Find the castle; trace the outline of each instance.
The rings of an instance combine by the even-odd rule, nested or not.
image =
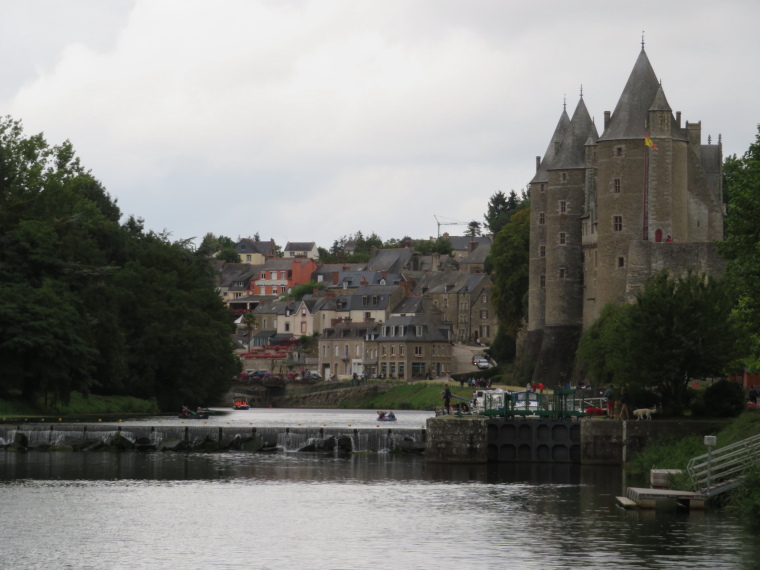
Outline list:
[[[523,357],[535,363],[534,378],[553,385],[571,380],[575,352],[582,330],[596,320],[605,304],[630,302],[646,280],[663,269],[677,276],[690,270],[720,274],[724,267],[713,242],[723,238],[722,143],[702,145],[701,122],[681,122],[681,112],[674,115],[642,45],[642,49],[613,112],[605,111],[603,131],[600,136],[581,96],[571,119],[564,109],[543,158],[537,156],[536,173],[529,185],[531,203],[528,320]]]

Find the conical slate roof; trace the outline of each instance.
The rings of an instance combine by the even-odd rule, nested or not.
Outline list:
[[[659,86],[653,102],[649,109],[651,111],[672,111],[662,88],[661,83]]]
[[[568,127],[570,123],[570,118],[564,108],[562,113],[543,158],[540,163],[535,175],[530,182],[531,184],[535,183],[548,182],[548,176],[547,171],[557,154],[556,148],[560,146]]]
[[[642,49],[627,82],[608,124],[599,140],[639,139],[644,137],[645,123],[650,108],[661,87],[646,54]]]
[[[586,163],[585,146],[590,137],[595,141],[599,138],[596,128],[589,114],[583,99],[581,98],[576,108],[564,137],[559,151],[549,169],[584,168]]]

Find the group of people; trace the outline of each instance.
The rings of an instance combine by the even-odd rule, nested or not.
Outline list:
[[[460,387],[464,387],[466,384],[468,387],[487,388],[491,388],[492,384],[492,380],[488,379],[480,378],[481,379],[467,378],[469,379],[460,378]]]
[[[615,390],[613,384],[609,384],[603,394],[606,406],[606,416],[609,420],[615,418]],[[620,410],[617,416],[618,419],[630,419],[630,414],[629,408],[630,400],[626,387],[622,386],[620,392]]]
[[[194,416],[205,412],[206,410],[199,406],[196,411],[192,411],[188,406],[184,405],[183,405],[181,410],[180,415],[186,417]]]
[[[377,411],[378,417],[378,419],[396,420],[396,417],[393,411],[388,412],[380,410]]]

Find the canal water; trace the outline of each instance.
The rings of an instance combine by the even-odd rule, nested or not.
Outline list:
[[[760,561],[760,545],[755,535],[726,513],[712,511],[687,513],[668,508],[651,511],[625,511],[615,506],[614,497],[623,491],[623,472],[617,468],[540,464],[502,464],[459,466],[428,464],[423,457],[378,453],[341,456],[294,453],[142,453],[0,452],[0,568],[176,568],[349,569],[373,567],[414,569],[511,568],[757,568]]]

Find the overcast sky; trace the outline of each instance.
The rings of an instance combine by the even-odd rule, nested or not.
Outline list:
[[[498,191],[522,190],[535,172],[535,157],[544,153],[562,110],[564,96],[571,116],[581,92],[601,134],[604,110],[613,110],[640,51],[643,30],[646,51],[673,110],[682,112],[683,121],[702,121],[703,144],[722,133],[725,154],[743,154],[755,138],[760,117],[759,32],[760,4],[757,0],[519,1],[493,0],[107,0],[0,0],[0,114],[23,120],[27,134],[43,132],[50,144],[70,140],[84,163],[118,201],[123,213],[144,218],[147,229],[170,231],[177,240],[207,234],[274,239],[283,247],[287,241],[314,241],[328,248],[336,238],[359,230],[389,238],[436,236],[435,214],[448,221],[482,220],[489,198]],[[445,226],[440,230],[462,235],[464,226]]]

